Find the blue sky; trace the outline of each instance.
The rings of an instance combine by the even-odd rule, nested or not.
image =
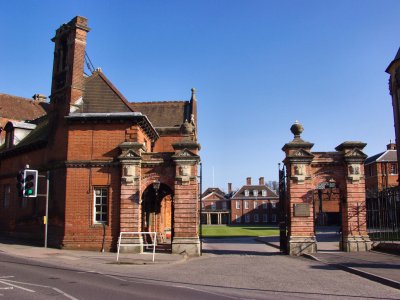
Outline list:
[[[88,17],[91,30],[88,36],[87,51],[95,67],[101,67],[104,73],[130,101],[189,100],[191,87],[196,87],[199,106],[199,133],[203,166],[203,183],[206,188],[213,185],[226,189],[227,181],[238,189],[249,175],[255,181],[262,176],[267,180],[277,180],[277,165],[284,157],[281,147],[293,137],[289,129],[295,120],[299,120],[305,128],[302,138],[314,143],[313,151],[331,151],[345,140],[359,140],[369,143],[364,152],[372,155],[384,150],[387,143],[394,138],[392,107],[388,89],[388,75],[384,72],[400,45],[398,14],[400,7],[400,1],[248,1],[230,0],[206,1],[15,1],[0,1],[1,33],[0,58],[0,92],[27,97],[39,92],[49,96],[54,45],[50,40],[59,26],[77,15]]]

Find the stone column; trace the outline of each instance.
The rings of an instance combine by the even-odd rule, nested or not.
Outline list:
[[[174,234],[172,242],[172,253],[185,253],[191,256],[196,256],[200,255],[200,243],[198,231],[199,226],[198,203],[198,191],[197,168],[199,160],[199,156],[194,153],[200,147],[197,143],[189,141],[173,144],[175,151],[173,158],[176,165],[174,204]]]
[[[341,204],[342,211],[342,237],[340,243],[340,247],[342,251],[352,252],[367,251],[371,249],[372,243],[368,235],[366,225],[366,198],[365,187],[364,162],[367,157],[368,156],[361,151],[367,144],[359,142],[345,142],[335,148],[337,151],[341,151],[343,153],[346,182],[345,191],[346,195]]]
[[[294,135],[294,139],[289,143],[285,144],[282,149],[286,155],[284,162],[287,174],[287,205],[286,209],[288,217],[288,233],[287,248],[288,254],[295,256],[305,253],[313,253],[317,251],[316,243],[316,239],[314,231],[313,208],[312,198],[309,192],[313,189],[311,181],[311,171],[310,166],[314,156],[310,153],[313,144],[302,140],[300,136],[303,131],[302,125],[297,122],[291,126],[291,130]]]
[[[121,179],[120,208],[120,232],[137,232],[142,231],[141,217],[141,184],[140,180],[141,176],[141,153],[144,148],[143,144],[135,142],[125,142],[119,145],[122,153],[119,157],[122,171]],[[120,251],[125,252],[141,253],[143,250],[143,238],[137,235],[125,240],[121,243]],[[137,244],[142,245],[133,247],[123,246],[123,243]]]

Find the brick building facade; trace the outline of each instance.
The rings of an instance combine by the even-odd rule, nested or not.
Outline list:
[[[367,158],[365,162],[365,181],[367,196],[372,195],[377,192],[390,187],[398,186],[398,173],[397,154],[396,145],[390,142],[387,146],[387,150]]]
[[[33,169],[37,169],[43,175],[49,174],[50,184],[49,227],[49,244],[58,247],[77,249],[115,250],[119,232],[144,231],[156,231],[162,236],[171,236],[171,248],[174,253],[186,252],[190,255],[199,255],[198,220],[198,189],[197,174],[200,146],[197,140],[197,102],[194,88],[189,101],[150,102],[129,102],[99,68],[89,76],[84,75],[86,36],[89,30],[86,18],[76,17],[68,23],[61,26],[52,40],[55,45],[51,95],[49,103],[40,115],[29,113],[19,118],[27,134],[23,139],[4,144],[0,150],[0,193],[1,197],[0,232],[16,236],[43,239],[43,227],[44,201],[42,197],[32,198],[19,198],[15,189],[16,175],[27,163]],[[7,139],[16,132],[15,124],[8,122],[5,126]],[[41,178],[39,193],[44,193],[44,186]],[[133,241],[141,245],[143,239],[139,237]],[[26,100],[18,109],[24,110]]]
[[[202,193],[201,202],[201,220],[202,224],[214,224],[212,225],[230,224],[231,207],[230,194],[225,194],[221,189],[217,188],[209,188],[204,192]]]
[[[259,178],[258,184],[252,184],[250,176],[246,180],[246,184],[233,194],[231,201],[231,224],[256,224],[277,223],[277,216],[278,212],[277,207],[279,200],[279,198],[275,191],[271,190],[269,186],[265,184],[263,177]]]

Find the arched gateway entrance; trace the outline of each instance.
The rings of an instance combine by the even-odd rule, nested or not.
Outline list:
[[[168,186],[159,182],[155,182],[147,187],[144,191],[142,197],[142,225],[143,231],[157,232],[158,244],[170,245],[171,243],[173,231],[173,192]]]
[[[334,225],[338,226],[340,233],[337,240],[340,250],[349,252],[358,251],[365,251],[371,249],[371,242],[366,231],[365,188],[364,167],[363,163],[367,156],[361,151],[367,144],[353,141],[345,142],[336,147],[336,151],[328,152],[311,152],[313,144],[303,140],[300,136],[303,131],[302,125],[297,122],[291,126],[291,130],[294,135],[294,139],[282,148],[286,155],[284,162],[286,175],[281,171],[280,186],[280,203],[282,212],[281,217],[282,224],[281,231],[281,249],[285,249],[289,255],[300,255],[304,253],[313,253],[317,251],[317,242],[316,233],[320,226]]]

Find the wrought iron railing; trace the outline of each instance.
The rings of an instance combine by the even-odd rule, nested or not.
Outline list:
[[[368,195],[366,203],[367,211],[367,229],[371,240],[379,242],[395,242],[400,243],[400,208],[399,187],[392,187],[376,193]]]

